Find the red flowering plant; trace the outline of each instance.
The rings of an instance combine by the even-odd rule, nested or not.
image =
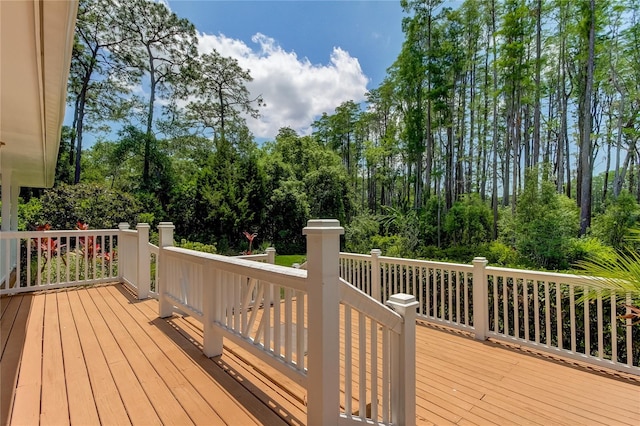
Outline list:
[[[259,234],[255,233],[252,233],[252,234],[246,231],[243,232],[243,233],[246,238],[248,239],[249,243],[249,248],[247,252],[245,252],[245,254],[250,255],[252,254],[252,243],[255,238]]]
[[[80,253],[83,257],[87,257],[91,259],[98,257],[108,261],[115,258],[115,251],[111,253],[109,252],[104,252],[100,244],[96,242],[94,236],[90,236],[86,237],[79,237],[78,241],[80,248]],[[76,230],[89,230],[89,224],[78,221],[76,225]]]
[[[56,256],[60,253],[61,254],[65,247],[65,245],[59,243],[56,237],[42,237],[33,242],[45,260],[42,266],[41,270],[44,271],[46,265],[50,259]],[[38,225],[36,228],[37,231],[47,231],[51,229],[51,227],[48,223],[43,225]],[[62,256],[62,261],[66,264],[66,259]]]

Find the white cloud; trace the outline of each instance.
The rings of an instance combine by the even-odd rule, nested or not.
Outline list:
[[[361,68],[358,60],[339,47],[334,47],[327,64],[313,64],[306,58],[301,58],[293,51],[287,52],[273,39],[257,32],[252,38],[253,46],[249,46],[242,41],[219,35],[199,33],[199,49],[201,53],[207,53],[215,49],[222,55],[236,58],[241,67],[249,70],[254,80],[247,86],[254,98],[261,94],[267,106],[260,109],[261,118],[256,119],[248,118],[247,123],[254,135],[260,138],[273,138],[281,127],[290,127],[302,134],[309,134],[311,130],[310,124],[324,112],[331,114],[338,105],[349,100],[359,102],[364,101],[368,79]]]

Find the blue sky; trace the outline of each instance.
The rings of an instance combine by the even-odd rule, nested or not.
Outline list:
[[[280,127],[290,126],[303,135],[310,132],[310,124],[324,112],[333,113],[335,107],[348,100],[363,101],[368,90],[378,87],[400,51],[403,39],[401,24],[403,14],[399,0],[337,1],[309,1],[305,0],[273,1],[163,0],[172,11],[194,23],[198,31],[201,53],[216,49],[223,55],[235,57],[243,68],[249,69],[254,80],[248,87],[253,96],[262,95],[266,103],[258,120],[248,118],[248,125],[258,139],[269,139],[275,136]]]

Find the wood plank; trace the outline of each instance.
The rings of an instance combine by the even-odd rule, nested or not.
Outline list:
[[[91,320],[90,322],[108,364],[109,370],[113,378],[130,420],[135,425],[160,424],[162,423],[153,406],[147,397],[139,381],[111,332],[105,320],[93,302],[91,293],[96,289],[78,290],[81,302],[87,315]]]
[[[121,325],[120,319],[110,308],[100,292],[103,289],[99,288],[91,293],[94,304],[99,311],[118,345],[123,355],[147,397],[163,424],[193,424],[187,413],[169,389],[164,379],[156,370],[146,355],[135,342],[134,338],[125,327]],[[127,315],[126,311],[123,315]]]
[[[50,292],[44,295],[45,299],[45,310],[43,339],[42,368],[42,382],[40,420],[40,425],[61,425],[70,423],[65,376],[65,368],[63,360],[61,339],[57,300],[57,293]]]
[[[11,416],[11,423],[33,425],[39,424],[42,371],[42,346],[45,299],[42,294],[33,296],[28,320],[20,369]]]
[[[176,344],[180,350],[172,351],[171,359],[181,366],[184,375],[188,375],[194,386],[198,388],[200,393],[213,400],[209,402],[219,413],[221,409],[225,414],[224,419],[230,424],[246,424],[239,413],[233,414],[235,404],[244,412],[248,413],[255,422],[272,425],[285,424],[284,420],[276,414],[275,410],[264,404],[216,365],[215,360],[206,358],[196,344],[178,331],[173,323],[173,319],[164,320],[157,317],[157,302],[151,300],[143,302],[134,302],[138,314],[132,311],[132,314],[140,324],[149,325],[148,333],[152,339],[168,338]],[[289,424],[302,424],[294,421]],[[118,290],[122,292],[120,287],[113,290]]]
[[[67,295],[75,322],[83,352],[85,356],[84,360],[86,365],[95,403],[101,423],[111,423],[121,425],[131,424],[130,420],[123,403],[103,352],[80,300],[79,291],[70,291]]]
[[[111,330],[117,338],[119,344],[147,395],[153,403],[160,418],[166,424],[187,424],[192,423],[201,424],[206,421],[218,423],[223,421],[192,388],[185,377],[177,370],[171,361],[139,327],[137,323],[131,319],[129,313],[115,302],[106,288],[100,288],[95,294],[94,301],[109,324]],[[165,348],[172,343],[163,338],[160,342]],[[190,392],[193,396],[189,397]]]
[[[50,386],[60,381],[54,377],[45,385],[44,380],[64,372],[71,422],[80,424],[129,423],[144,424],[174,421],[187,415],[192,423],[247,424],[304,424],[306,420],[304,404],[306,390],[291,386],[291,381],[254,357],[226,341],[223,356],[208,360],[202,353],[202,324],[189,317],[176,316],[159,320],[157,300],[136,301],[121,284],[3,299],[1,327],[4,349],[2,356],[2,397],[6,399],[6,360],[22,356],[11,421],[17,424],[38,424],[41,385]],[[457,332],[443,331],[440,327],[420,326],[416,330],[417,404],[417,424],[640,424],[640,379],[617,373],[605,374],[583,367],[508,345],[477,341]],[[177,417],[158,406],[172,399],[179,407]],[[84,414],[75,413],[77,403],[85,404],[92,413],[82,421]],[[359,340],[353,339],[352,353],[359,356]],[[10,306],[20,298],[31,301],[25,306]],[[353,383],[355,405],[359,396],[359,383]],[[42,415],[43,422],[51,421],[50,410]],[[357,379],[360,367],[356,364],[351,370]],[[43,405],[51,406],[51,398],[43,397]],[[60,365],[60,353],[63,367],[53,372],[53,366]],[[357,321],[350,333],[359,331]],[[367,380],[366,387],[368,396],[371,385]]]
[[[0,383],[2,387],[2,392],[0,392],[0,424],[4,425],[8,423],[11,416],[12,406],[14,396],[17,383],[20,365],[26,336],[27,326],[32,300],[32,295],[18,296],[12,303],[16,305],[20,304],[15,316],[9,315],[3,315],[1,322],[3,327],[2,336],[6,341],[0,359]],[[12,323],[9,329],[4,328],[5,323]],[[15,299],[12,297],[5,299]]]
[[[20,294],[19,296],[9,297],[3,297],[2,300],[8,300],[3,304],[5,305],[0,320],[0,359],[2,359],[12,329],[21,305],[23,297]]]
[[[85,425],[99,424],[98,412],[85,361],[85,357],[80,342],[76,326],[69,302],[68,292],[58,293],[58,310],[62,342],[65,378],[69,404],[69,416],[72,424]]]

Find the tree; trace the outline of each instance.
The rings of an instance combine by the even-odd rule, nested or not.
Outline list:
[[[248,71],[241,69],[236,59],[221,56],[216,50],[199,57],[191,71],[196,76],[188,89],[188,94],[196,98],[186,106],[186,115],[189,122],[213,131],[214,140],[225,138],[225,124],[230,121],[244,121],[243,114],[258,118],[258,109],[253,106],[254,102],[258,106],[264,105],[261,95],[251,100],[246,84],[253,80]]]
[[[117,19],[117,31],[128,35],[127,43],[120,44],[114,52],[120,61],[148,78],[149,96],[146,113],[146,130],[147,138],[145,142],[143,173],[143,185],[150,185],[150,166],[153,144],[155,140],[154,129],[154,114],[156,98],[163,95],[169,99],[176,91],[176,85],[182,84],[196,54],[197,39],[194,25],[186,19],[180,18],[163,4],[142,0],[123,0],[118,8]]]
[[[589,0],[588,7],[582,3],[583,9],[583,34],[586,51],[581,65],[580,94],[580,108],[579,117],[580,125],[579,175],[578,180],[580,185],[579,190],[580,222],[580,235],[585,235],[591,223],[591,205],[593,146],[591,139],[592,124],[592,95],[594,79],[595,55],[596,11],[595,0]]]
[[[94,123],[122,119],[133,102],[120,96],[129,92],[125,85],[135,79],[135,75],[120,68],[110,53],[127,41],[129,35],[123,32],[113,31],[114,19],[113,12],[117,7],[113,0],[83,0],[79,2],[68,87],[70,94],[69,99],[73,102],[74,111],[68,161],[75,166],[74,180],[76,184],[80,181],[81,173],[83,138],[87,117]]]

